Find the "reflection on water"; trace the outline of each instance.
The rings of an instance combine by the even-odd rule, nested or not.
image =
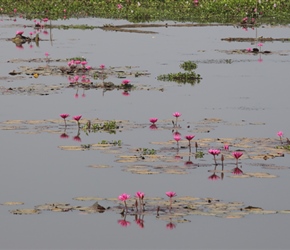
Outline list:
[[[247,32],[231,27],[154,28],[159,34],[153,35],[120,33],[116,32],[44,29],[34,30],[43,38],[38,47],[33,43],[20,45],[17,51],[12,41],[0,40],[2,49],[0,75],[2,96],[0,102],[2,108],[0,130],[2,142],[1,204],[9,200],[23,201],[24,205],[9,207],[1,205],[3,248],[40,248],[44,246],[55,248],[159,248],[204,247],[215,248],[236,247],[241,238],[248,239],[242,243],[244,248],[289,247],[286,233],[290,230],[286,218],[290,206],[289,201],[280,195],[289,187],[288,151],[281,146],[289,146],[287,140],[274,133],[280,129],[287,133],[288,118],[285,114],[289,108],[287,101],[289,91],[288,78],[288,43],[264,42],[262,47],[256,37],[283,37],[288,28],[258,28],[259,36],[249,27]],[[87,63],[72,63],[64,68],[76,67],[83,71],[61,76],[16,77],[6,78],[7,73],[23,65],[41,66],[50,69],[65,63],[54,61],[60,58],[72,58],[77,56],[84,57],[91,67],[98,65],[96,69],[87,68]],[[143,77],[130,76],[131,84],[147,88],[133,89],[91,89],[74,83],[99,82],[104,85],[108,79],[120,84],[124,79],[108,74],[110,67],[122,67],[127,65],[139,66],[151,73]],[[173,82],[160,82],[155,79],[159,75],[176,71],[176,65],[188,60],[198,62],[199,72],[203,78],[200,85],[179,85]],[[45,96],[34,96],[20,95],[9,88],[35,83],[40,85],[64,82],[66,87],[57,94],[51,92]],[[133,198],[128,200],[128,212],[123,212],[124,204],[112,198],[127,190],[143,190],[154,197],[145,197],[143,201]],[[65,202],[66,206],[41,211],[39,215],[14,215],[8,211],[20,213],[22,208],[40,208],[39,204],[47,205],[56,200]],[[99,200],[100,206],[106,207],[106,212],[83,201],[74,200],[75,204],[70,205],[71,197],[98,195],[106,198]],[[2,37],[11,38],[15,33],[15,26],[10,26],[13,20],[0,23]],[[234,37],[253,37],[254,41],[242,42],[226,42],[220,40],[230,34]],[[81,120],[63,120],[57,115],[63,111],[84,116]],[[103,123],[121,119],[122,123],[118,129],[105,131]],[[113,20],[85,19],[71,22],[123,22]],[[184,195],[168,198],[164,193],[168,189]],[[28,59],[41,58],[35,62],[21,61],[6,62],[14,58]],[[32,22],[18,19],[17,25],[22,27]],[[256,47],[260,52],[271,51],[268,55],[251,52]],[[234,50],[244,53],[229,54],[224,52]],[[147,117],[159,117],[154,124]],[[31,27],[26,27],[24,32],[31,33]],[[49,230],[50,234],[43,235],[43,230]],[[221,151],[213,154],[209,149]],[[98,75],[89,74],[94,69]],[[242,152],[242,156],[233,153]]]

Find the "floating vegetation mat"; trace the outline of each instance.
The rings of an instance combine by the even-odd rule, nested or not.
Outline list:
[[[270,214],[289,214],[290,210],[267,210],[260,207],[246,205],[242,202],[233,201],[227,202],[214,198],[201,198],[188,196],[178,197],[174,197],[171,208],[168,199],[164,199],[159,197],[145,197],[142,205],[138,203],[137,199],[131,198],[127,200],[127,211],[117,198],[111,198],[91,197],[85,196],[83,197],[76,197],[72,199],[79,204],[72,205],[69,203],[62,203],[58,202],[54,203],[48,203],[37,205],[33,208],[16,209],[10,210],[10,213],[17,215],[40,214],[46,212],[75,212],[88,214],[101,213],[107,213],[112,212],[121,214],[123,217],[136,216],[155,216],[158,220],[173,221],[177,223],[190,222],[186,217],[195,215],[204,216],[211,216],[230,219],[231,218],[242,218],[248,215],[253,214],[267,215]],[[8,202],[0,205],[10,205],[12,206],[23,205],[22,201],[13,203]],[[82,206],[82,202],[94,204],[87,206]]]

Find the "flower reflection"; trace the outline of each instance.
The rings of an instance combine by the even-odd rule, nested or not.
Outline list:
[[[207,178],[210,180],[218,180],[221,178],[219,176],[214,173],[215,174],[213,174]]]
[[[243,173],[243,172],[239,167],[235,167],[232,172],[234,175],[242,175]]]
[[[153,124],[148,127],[152,130],[157,130],[159,128],[155,125],[157,124]]]
[[[77,135],[73,137],[73,140],[79,142],[81,142],[81,139],[79,135]]]
[[[65,139],[69,138],[69,135],[64,132],[64,134],[63,132],[60,136],[61,139]]]
[[[139,217],[136,213],[135,218],[135,222],[142,230],[144,227],[144,215],[141,216],[140,214]]]
[[[131,95],[130,94],[128,91],[124,91],[123,90],[122,95],[127,96]]]
[[[177,228],[176,227],[176,225],[174,223],[170,222],[167,224],[166,223],[166,228],[170,230]]]
[[[125,218],[121,220],[118,220],[118,224],[122,226],[122,227],[126,227],[130,225],[131,224],[128,220],[127,222]]]

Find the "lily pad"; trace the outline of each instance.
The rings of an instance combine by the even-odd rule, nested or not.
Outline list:
[[[40,214],[40,211],[36,209],[17,209],[15,210],[10,210],[9,212],[16,215],[27,215],[36,214]]]
[[[21,205],[22,205],[25,203],[23,202],[5,202],[0,205],[10,206]]]

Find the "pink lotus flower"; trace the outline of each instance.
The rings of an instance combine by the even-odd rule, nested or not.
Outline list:
[[[76,75],[74,77],[74,82],[76,82],[77,83],[79,79],[79,77],[80,76]]]
[[[242,175],[243,173],[243,172],[240,168],[236,167],[235,167],[232,172],[234,175]]]
[[[75,63],[76,64],[80,64],[82,62],[80,60],[76,60]]]
[[[88,70],[93,69],[91,68],[93,67],[89,66],[84,67]]]
[[[176,197],[176,193],[172,191],[168,191],[167,193],[166,191],[166,194],[169,198],[170,203],[170,207],[169,207],[171,211],[172,205],[172,199],[175,195]]]
[[[125,201],[130,198],[130,195],[129,195],[125,193],[124,193],[119,196],[118,197],[119,200],[124,201]]]
[[[248,52],[252,52],[252,48],[248,48],[246,49]]]
[[[227,152],[229,149],[229,145],[227,144],[226,145],[225,143],[224,148]]]
[[[101,64],[100,67],[102,70],[106,67],[105,66],[104,64]]]
[[[215,156],[220,154],[221,151],[217,149],[210,149],[207,151],[211,154]]]
[[[60,117],[64,119],[65,119],[70,116],[68,115],[70,114],[65,113],[64,114],[60,114]]]
[[[231,154],[236,158],[236,165],[238,165],[238,160],[243,154],[243,153],[239,151],[236,151]]]
[[[166,191],[166,195],[170,198],[174,197],[175,195],[176,197],[176,193],[172,191],[168,191],[167,193]]]
[[[45,18],[44,17],[43,22],[46,22],[50,19],[46,18]]]
[[[283,132],[282,131],[278,131],[280,132],[277,132],[277,135],[281,138],[283,136]]]
[[[18,12],[17,11],[16,7],[14,10],[14,13]]]
[[[181,136],[178,134],[174,134],[174,136],[173,137],[176,142],[177,140],[177,142],[181,140]]]
[[[145,194],[142,192],[138,191],[137,193],[136,191],[136,197],[138,197],[140,199],[144,199]]]
[[[64,114],[60,114],[60,117],[64,119],[65,127],[66,125],[66,120],[65,120],[68,116],[69,118],[69,114],[65,113]]]
[[[194,135],[186,135],[185,138],[189,141],[190,141],[196,136]]]
[[[25,31],[16,31],[16,35],[22,35],[24,32]]]
[[[237,159],[239,159],[243,154],[243,153],[239,151],[236,151],[231,154]]]
[[[214,173],[215,174],[213,174],[207,178],[210,180],[218,180],[221,178],[219,176]]]
[[[158,118],[150,118],[150,122],[154,124],[158,121]]]
[[[181,113],[177,112],[175,112],[174,111],[173,116],[177,118],[181,116]]]
[[[118,199],[124,202],[125,208],[127,211],[127,207],[126,200],[130,198],[130,195],[129,195],[125,193],[121,194],[119,197],[118,195]]]
[[[123,8],[122,4],[117,4],[117,7],[119,10]]]
[[[82,117],[82,115],[76,115],[78,116],[73,116],[73,119],[78,122],[79,122],[79,121]]]
[[[126,85],[130,83],[130,80],[126,79],[125,78],[122,82],[123,85]]]
[[[33,32],[29,32],[29,35],[32,36],[33,34]]]
[[[277,136],[281,137],[280,138],[280,142],[282,143],[282,139],[283,133],[284,132],[281,131],[277,132]]]
[[[81,63],[85,68],[85,66],[87,63],[87,61],[81,61]]]
[[[49,55],[48,51],[47,53],[46,51],[45,56],[48,57]]]
[[[263,43],[258,43],[257,45],[258,47],[262,47],[263,45]]]

